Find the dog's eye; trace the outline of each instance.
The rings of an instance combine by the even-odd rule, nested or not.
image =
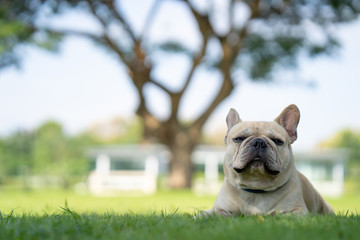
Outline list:
[[[284,144],[284,142],[282,140],[278,139],[271,139],[276,145],[280,146]]]
[[[233,137],[233,142],[238,143],[239,143],[245,140],[247,137],[235,137],[234,139]]]

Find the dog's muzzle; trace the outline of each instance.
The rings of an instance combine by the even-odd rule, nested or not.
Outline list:
[[[281,172],[280,171],[272,168],[269,163],[269,156],[268,155],[269,147],[267,143],[264,139],[260,138],[253,138],[248,144],[244,150],[243,156],[241,157],[245,158],[246,163],[245,163],[244,167],[238,168],[240,167],[236,167],[232,168],[238,173],[241,173],[247,169],[252,165],[258,165],[262,164],[267,172],[272,175],[277,175]]]

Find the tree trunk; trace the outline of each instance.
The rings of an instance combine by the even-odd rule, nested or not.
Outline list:
[[[187,188],[191,188],[192,178],[192,169],[191,152],[188,148],[184,147],[179,147],[173,146],[170,150],[171,154],[170,169],[170,182],[171,188],[176,189]]]
[[[192,180],[193,166],[191,156],[194,148],[198,139],[194,139],[191,135],[185,132],[180,132],[175,135],[175,137],[172,142],[168,146],[171,154],[170,165],[170,184],[173,189],[191,188]]]

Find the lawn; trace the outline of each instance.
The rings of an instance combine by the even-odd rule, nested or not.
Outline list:
[[[210,209],[217,196],[212,195],[199,196],[190,191],[159,191],[153,195],[125,195],[109,197],[98,197],[88,194],[80,195],[72,191],[56,190],[49,190],[27,191],[3,189],[0,188],[0,211],[4,213],[8,213],[14,209],[14,214],[30,213],[33,214],[55,214],[62,210],[60,207],[64,205],[66,200],[69,207],[75,211],[81,213],[100,213],[112,212],[121,214],[128,213],[137,213],[148,214],[153,212],[166,211],[171,212],[177,210],[178,213],[187,213],[192,214],[200,210]],[[360,213],[360,194],[348,194],[340,198],[325,198],[337,213]]]
[[[17,190],[0,190],[0,239],[262,239],[315,239],[359,239],[360,233],[360,217],[357,213],[360,208],[360,195],[350,195],[337,199],[327,199],[339,216],[308,216],[304,217],[288,216],[261,216],[229,218],[215,217],[194,220],[193,216],[198,211],[210,208],[216,196],[198,196],[189,191],[161,191],[154,195],[146,196],[132,196],[96,197],[89,195],[79,195],[70,191],[46,190],[25,192]]]
[[[116,214],[112,213],[100,214],[79,214],[65,208],[61,214],[43,215],[25,215],[21,216],[3,215],[0,220],[0,239],[105,239],[144,239],[148,240],[157,239],[207,239],[257,239],[277,240],[282,239],[330,240],[335,239],[359,239],[360,233],[360,217],[356,215],[340,216],[308,216],[304,217],[286,216],[261,216],[229,218],[217,217],[206,218],[194,220],[192,214],[158,213],[144,215],[140,214]]]
[[[138,213],[147,214],[162,211],[172,212],[176,210],[180,213],[194,213],[200,210],[205,210],[211,207],[215,199],[215,196],[197,196],[190,191],[160,191],[153,195],[127,195],[108,197],[98,197],[87,194],[82,196],[71,191],[53,190],[30,191],[26,192],[15,190],[0,191],[0,210],[7,213],[13,210],[15,215],[24,213],[39,214],[55,214],[61,212],[61,207],[64,206],[66,201],[69,207],[75,211],[81,213],[102,213],[111,212],[123,214],[126,213]]]

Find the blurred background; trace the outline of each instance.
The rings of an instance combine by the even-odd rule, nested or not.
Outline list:
[[[93,197],[142,195],[163,196],[163,191],[171,189],[187,189],[182,196],[189,196],[189,206],[197,196],[208,196],[198,207],[210,207],[223,179],[222,164],[225,149],[224,138],[227,130],[225,119],[230,108],[236,108],[243,120],[272,120],[288,105],[294,103],[299,107],[301,114],[297,140],[293,145],[297,167],[338,210],[360,209],[360,85],[359,80],[360,0],[339,1],[335,0],[302,1],[178,0],[86,0],[0,0],[0,191],[3,211],[21,207],[30,211],[36,208],[15,200],[27,196],[43,210],[48,203],[36,197],[52,193],[55,199],[64,199],[70,191],[75,201],[84,202],[75,196]]]

